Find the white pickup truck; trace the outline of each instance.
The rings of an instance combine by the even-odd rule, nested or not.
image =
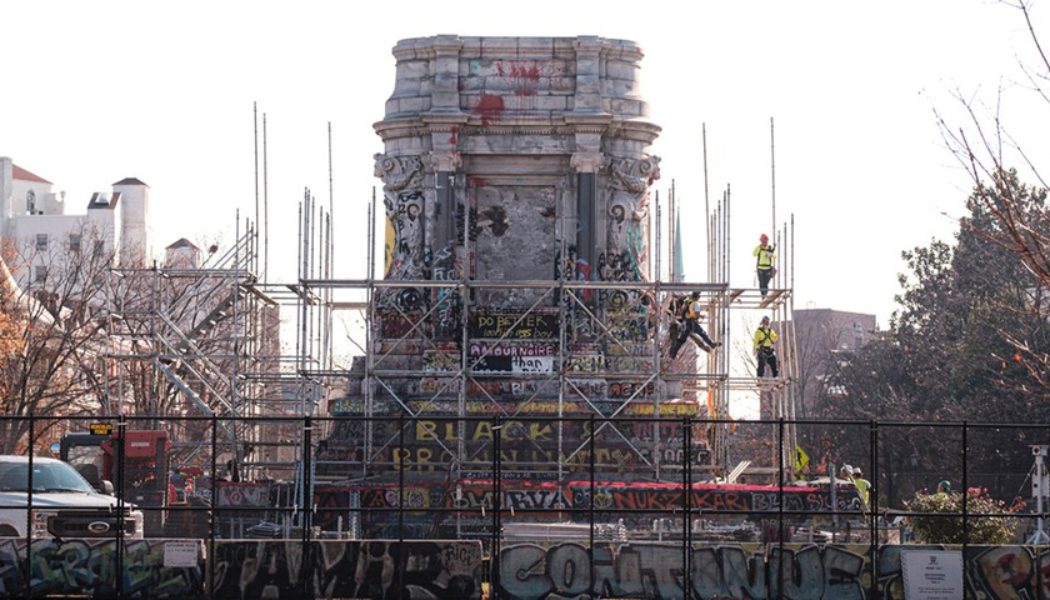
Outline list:
[[[141,538],[143,534],[143,514],[132,505],[124,504],[123,519],[118,511],[118,500],[114,496],[99,493],[71,466],[56,459],[33,457],[32,493],[30,498],[29,460],[27,456],[0,455],[0,537],[27,537],[27,528],[31,522],[33,538],[114,538],[122,524],[127,538]]]

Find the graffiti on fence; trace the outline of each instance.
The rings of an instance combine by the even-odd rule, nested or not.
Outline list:
[[[883,545],[877,549],[878,571],[872,578],[872,548],[866,545],[756,544],[692,545],[687,566],[681,544],[600,542],[590,552],[586,545],[574,543],[508,545],[501,550],[497,567],[501,597],[517,600],[547,600],[593,596],[661,599],[708,598],[754,600],[777,597],[789,600],[859,600],[870,597],[903,600],[901,551],[924,546]],[[216,545],[207,566],[214,575],[214,598],[375,598],[480,599],[482,568],[481,541],[310,541],[304,551],[300,540],[220,541]],[[34,540],[29,558],[24,540],[0,541],[0,595],[7,597],[37,597],[67,595],[109,597],[121,589],[127,598],[203,598],[210,591],[201,567],[164,567],[164,540],[128,540],[119,572],[115,541]],[[970,595],[991,600],[1047,597],[1050,593],[1050,551],[1044,546],[1002,545],[940,548],[963,552],[965,585]],[[447,494],[414,487],[420,496],[413,503],[437,501],[459,510],[492,506],[492,497],[475,488]],[[535,487],[504,494],[506,504],[520,508],[558,508],[567,501],[556,488]],[[387,489],[368,501],[378,506],[397,505],[397,491]]]
[[[390,598],[449,600],[480,598],[481,544],[475,541],[372,541],[362,542],[328,541],[310,542],[306,556],[300,541],[226,542],[217,543],[213,568],[216,598],[366,598],[379,600]]]
[[[593,560],[586,547],[572,542],[545,547],[525,543],[502,549],[499,566],[501,596],[518,600],[536,600],[593,595],[655,599],[710,598],[752,600],[771,598],[790,600],[860,600],[871,597],[904,600],[900,561],[901,545],[885,545],[878,550],[878,574],[872,591],[870,547],[861,545],[764,545],[753,544],[693,547],[690,555],[688,596],[682,592],[686,581],[681,545],[603,543],[594,547]],[[1050,551],[1037,554],[1034,547],[1022,546],[967,547],[964,553],[966,587],[977,597],[998,600],[1047,597],[1050,592],[1050,579],[1045,573],[1050,564]]]
[[[77,540],[37,540],[32,543],[28,564],[26,558],[26,542],[22,540],[0,541],[0,597],[79,595],[102,597],[114,596],[121,585],[125,596],[139,598],[203,598],[202,572],[199,567],[189,568],[164,567],[164,540],[132,540],[126,542],[121,569],[118,573],[116,542],[112,540],[99,541]]]

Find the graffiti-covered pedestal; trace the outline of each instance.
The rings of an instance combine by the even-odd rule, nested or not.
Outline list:
[[[362,478],[389,483],[409,471],[413,481],[431,481],[462,495],[471,482],[499,477],[514,482],[565,482],[591,476],[610,481],[655,480],[685,463],[682,424],[654,420],[705,415],[682,379],[693,367],[670,361],[658,340],[666,340],[666,320],[659,312],[666,298],[653,280],[651,186],[660,176],[659,159],[648,152],[660,129],[651,122],[637,80],[643,51],[633,42],[600,38],[491,38],[440,36],[401,41],[394,47],[398,76],[383,119],[374,125],[386,148],[375,156],[375,174],[382,181],[385,228],[384,286],[376,290],[371,306],[371,346],[360,359],[346,395],[331,406],[333,415],[371,419],[338,422],[319,456],[318,474],[333,480]],[[713,460],[702,433],[690,449],[691,460],[700,466]]]

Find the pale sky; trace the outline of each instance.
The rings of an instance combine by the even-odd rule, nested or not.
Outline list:
[[[5,81],[0,109],[0,153],[65,190],[73,212],[83,212],[92,191],[108,191],[113,182],[132,175],[150,184],[155,245],[160,249],[179,238],[232,240],[235,209],[254,214],[252,102],[268,115],[271,279],[290,280],[294,272],[297,203],[307,185],[328,205],[327,121],[333,124],[337,278],[363,276],[365,209],[374,184],[372,155],[383,147],[372,129],[394,87],[394,60],[389,51],[399,39],[442,34],[509,36],[599,36],[633,40],[643,48],[642,78],[653,121],[664,129],[651,152],[662,157],[661,197],[674,177],[684,209],[689,281],[705,278],[701,122],[707,125],[711,198],[732,184],[732,286],[754,286],[750,250],[771,222],[769,117],[776,118],[777,222],[796,216],[795,305],[875,313],[884,327],[892,310],[901,250],[951,235],[970,185],[943,144],[933,116],[934,107],[957,116],[954,90],[993,104],[1001,84],[1004,121],[1035,155],[1046,155],[1050,110],[1021,88],[1017,59],[1033,55],[1020,13],[1001,3],[977,0],[766,2],[672,2],[323,2],[142,2],[7,0],[0,7],[0,47]],[[1036,4],[1032,18],[1049,24],[1050,8]]]

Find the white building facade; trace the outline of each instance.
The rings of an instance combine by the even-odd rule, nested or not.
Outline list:
[[[7,157],[0,157],[0,236],[6,244],[5,251],[21,258],[11,266],[20,284],[46,280],[48,269],[58,268],[68,257],[90,252],[97,256],[112,256],[122,267],[140,267],[151,261],[151,243],[148,226],[149,186],[136,178],[127,178],[113,184],[111,192],[93,193],[83,214],[66,214],[67,204],[64,192],[54,193],[51,182],[16,165]]]

